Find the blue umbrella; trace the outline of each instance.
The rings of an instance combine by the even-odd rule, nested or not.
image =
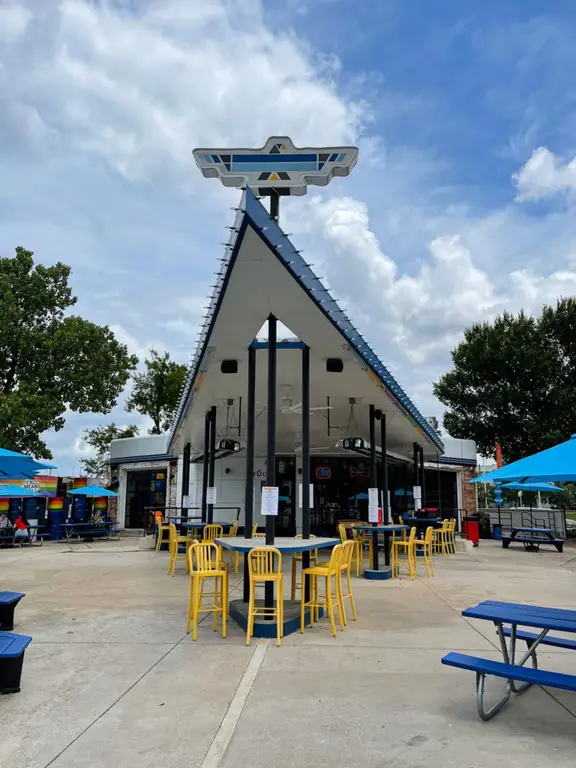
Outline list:
[[[103,487],[91,485],[80,488],[76,488],[68,492],[72,495],[80,495],[102,497],[102,496],[117,497],[118,494]]]
[[[520,491],[526,491],[546,493],[562,492],[564,489],[558,486],[548,483],[543,482],[541,483],[529,483],[509,482],[511,483],[506,483],[501,486],[504,489]]]
[[[576,435],[572,435],[569,440],[546,450],[509,464],[493,471],[474,478],[471,482],[517,481],[523,483],[530,483],[546,481],[557,482],[567,482],[576,481]]]
[[[30,456],[5,449],[0,449],[0,475],[13,479],[28,478],[33,478],[35,473],[44,469],[56,469],[54,465],[36,461]]]
[[[33,497],[39,497],[44,495],[40,492],[20,486],[5,484],[0,484],[0,497],[16,498]]]
[[[359,493],[354,496],[350,497],[350,500],[368,500],[369,496],[365,493],[360,492],[362,493]]]

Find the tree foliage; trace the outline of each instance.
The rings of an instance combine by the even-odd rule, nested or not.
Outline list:
[[[134,437],[138,435],[138,427],[133,424],[123,427],[118,426],[114,423],[83,431],[85,442],[95,450],[95,454],[92,458],[80,460],[84,472],[91,477],[102,477],[108,468],[110,461],[110,445],[113,439],[117,439]]]
[[[505,460],[509,462],[549,447],[567,439],[576,429],[576,298],[558,300],[556,307],[545,306],[537,319],[522,313],[515,315],[505,313],[489,323],[477,324],[466,330],[463,341],[452,351],[453,368],[434,385],[434,393],[447,408],[444,419],[445,428],[453,437],[475,439],[479,452],[487,456],[494,456],[496,440],[500,442]]]
[[[18,246],[14,257],[0,259],[0,447],[27,452],[39,458],[51,458],[51,454],[40,435],[47,429],[60,430],[65,425],[65,411],[106,413],[110,411],[137,363],[137,358],[129,354],[126,346],[118,342],[111,330],[66,312],[77,303],[68,282],[71,271],[70,267],[60,262],[52,266],[35,265],[31,251]]]
[[[145,359],[146,371],[141,374],[135,374],[133,378],[133,389],[126,405],[127,411],[136,411],[151,418],[154,425],[149,434],[160,434],[170,427],[187,373],[187,367],[170,360],[169,353],[159,354],[154,350],[150,350],[150,358]]]

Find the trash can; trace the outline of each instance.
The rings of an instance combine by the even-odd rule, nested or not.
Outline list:
[[[465,537],[469,540],[473,542],[474,547],[479,547],[479,522],[478,518],[470,517],[463,517],[463,530]]]
[[[501,540],[502,538],[502,525],[500,524],[494,524],[492,527],[492,536],[494,540]]]

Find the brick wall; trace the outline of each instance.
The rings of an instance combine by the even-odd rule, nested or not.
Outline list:
[[[466,467],[461,471],[462,485],[462,495],[463,507],[469,515],[477,510],[476,503],[476,489],[474,484],[470,484],[470,481],[476,476],[475,467]]]

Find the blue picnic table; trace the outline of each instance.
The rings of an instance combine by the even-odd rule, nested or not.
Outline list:
[[[541,544],[552,544],[561,554],[565,540],[557,537],[551,528],[518,526],[511,529],[511,535],[502,535],[502,546],[507,549],[512,542],[523,543],[525,549],[529,551],[538,551]]]
[[[107,521],[77,522],[72,521],[61,524],[66,536],[68,544],[75,534],[78,538],[83,537],[104,536],[108,541],[114,536],[115,540],[119,540],[120,536],[118,528],[119,524],[117,522]]]
[[[453,652],[441,659],[443,664],[476,672],[477,712],[483,720],[491,719],[509,700],[512,693],[521,693],[534,684],[566,690],[576,691],[576,675],[554,672],[538,668],[537,651],[541,645],[576,650],[576,639],[550,636],[551,631],[573,634],[576,638],[576,611],[558,608],[497,601],[486,601],[466,609],[462,612],[463,617],[490,621],[496,626],[503,658],[502,662]],[[484,688],[486,675],[499,677],[506,680],[505,690],[502,698],[487,711],[484,705]],[[520,658],[516,659],[518,641],[525,641],[527,648]],[[538,631],[530,632],[518,627],[527,627]],[[529,659],[532,664],[531,668],[525,666]]]

